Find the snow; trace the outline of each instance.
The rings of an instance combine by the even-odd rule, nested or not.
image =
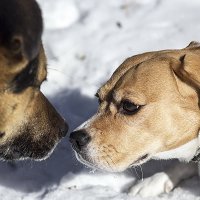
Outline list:
[[[89,118],[97,110],[97,101],[94,97],[95,92],[101,84],[105,82],[124,59],[135,54],[147,51],[172,48],[181,48],[187,46],[191,40],[200,40],[200,14],[199,10],[200,4],[200,0],[117,0],[86,0],[82,1],[74,0],[39,0],[45,21],[45,28],[43,40],[48,57],[48,81],[43,84],[42,89],[45,94],[68,122],[71,130]],[[93,171],[78,163],[66,138],[59,144],[51,157],[44,161],[40,162],[28,161],[12,163],[0,162],[0,200],[86,200],[92,200],[96,199],[101,200],[127,200],[131,199],[140,200],[143,198],[130,196],[125,192],[137,179],[141,179],[166,168],[171,164],[171,161],[152,161],[142,166],[142,168],[130,169],[123,173],[115,174],[110,174],[103,172]],[[156,200],[166,199],[175,200],[193,200],[200,199],[199,180],[197,176],[181,183],[173,192],[149,199]]]

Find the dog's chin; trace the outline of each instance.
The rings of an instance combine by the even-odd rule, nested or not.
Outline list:
[[[83,154],[75,152],[75,153],[77,160],[86,166],[86,167],[91,168],[97,170],[105,171],[110,172],[120,172],[124,171],[129,168],[139,166],[145,163],[150,160],[151,157],[150,154],[144,154],[144,155],[139,157],[138,159],[134,161],[130,164],[126,163],[120,164],[111,165],[113,164],[105,165],[104,165],[100,163],[95,162],[95,159],[93,158],[91,158],[84,153]]]
[[[30,160],[41,161],[47,159],[52,153],[56,145],[55,146],[51,148],[51,151],[48,147],[48,149],[43,149],[39,154],[37,150],[35,152],[27,148],[26,150],[22,150],[17,148],[12,148],[12,146],[4,147],[5,148],[0,148],[0,160],[6,161],[23,160],[32,159]]]
[[[8,161],[17,160],[24,160],[29,159],[39,161],[46,159],[51,155],[56,146],[58,142],[58,140],[57,139],[53,140],[53,139],[48,141],[43,139],[43,138],[39,140],[35,141],[29,136],[30,137],[27,136],[25,140],[24,137],[19,137],[14,139],[14,140],[7,143],[3,145],[0,145],[0,160]]]

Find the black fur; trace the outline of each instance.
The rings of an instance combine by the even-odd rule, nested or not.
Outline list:
[[[43,28],[41,12],[39,7],[35,0],[0,0],[0,46],[3,46],[15,54],[20,54],[27,57],[30,61],[37,55],[39,50],[41,37]],[[18,56],[20,55],[15,55]]]
[[[12,80],[11,85],[11,91],[15,93],[19,93],[21,92],[28,87],[31,86],[39,87],[39,85],[37,85],[37,75],[39,63],[39,58],[38,56],[30,62],[29,63],[20,73],[16,75],[14,79]]]
[[[55,138],[51,138],[48,134],[42,135],[44,136],[39,139],[41,140],[34,140],[34,136],[30,135],[32,134],[26,134],[30,132],[30,130],[26,130],[28,131],[23,133],[25,134],[21,134],[12,140],[11,140],[6,144],[0,146],[0,159],[9,160],[14,160],[22,158],[42,159],[43,157],[47,156],[51,149],[54,147],[55,143]]]

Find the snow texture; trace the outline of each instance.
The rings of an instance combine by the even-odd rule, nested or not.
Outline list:
[[[95,112],[97,108],[97,101],[94,97],[95,92],[101,84],[105,82],[124,59],[135,54],[147,51],[174,48],[181,48],[187,46],[191,40],[200,40],[200,0],[148,0],[86,0],[82,1],[76,0],[39,0],[45,21],[45,28],[43,40],[48,57],[48,81],[43,84],[42,89],[45,94],[62,115],[67,119],[71,131]],[[123,173],[115,174],[110,174],[98,171],[94,172],[77,162],[66,137],[59,145],[51,157],[44,161],[40,162],[28,161],[12,163],[0,162],[0,200],[114,200],[142,200],[140,196],[132,197],[126,193],[129,187],[138,179],[149,176],[168,167],[172,161],[151,161],[141,167],[143,168],[130,169]],[[199,178],[196,176],[181,183],[173,192],[149,199],[156,200],[167,199],[174,200],[195,200],[200,199]]]

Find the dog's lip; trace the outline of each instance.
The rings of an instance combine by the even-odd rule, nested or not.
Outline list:
[[[97,167],[96,167],[94,163],[91,163],[87,157],[79,153],[75,152],[75,157],[76,155],[77,160],[79,160],[79,162],[80,162],[87,167],[95,169],[101,169]]]
[[[142,156],[141,156],[128,167],[136,166],[142,164],[148,160],[149,160],[150,156],[151,155],[147,153],[145,154]]]
[[[82,163],[86,168],[90,168],[96,170],[102,170],[101,168],[96,165],[98,164],[93,163],[91,159],[89,159],[89,158],[86,153],[87,152],[78,152],[74,150],[75,151],[75,155],[78,161]]]

